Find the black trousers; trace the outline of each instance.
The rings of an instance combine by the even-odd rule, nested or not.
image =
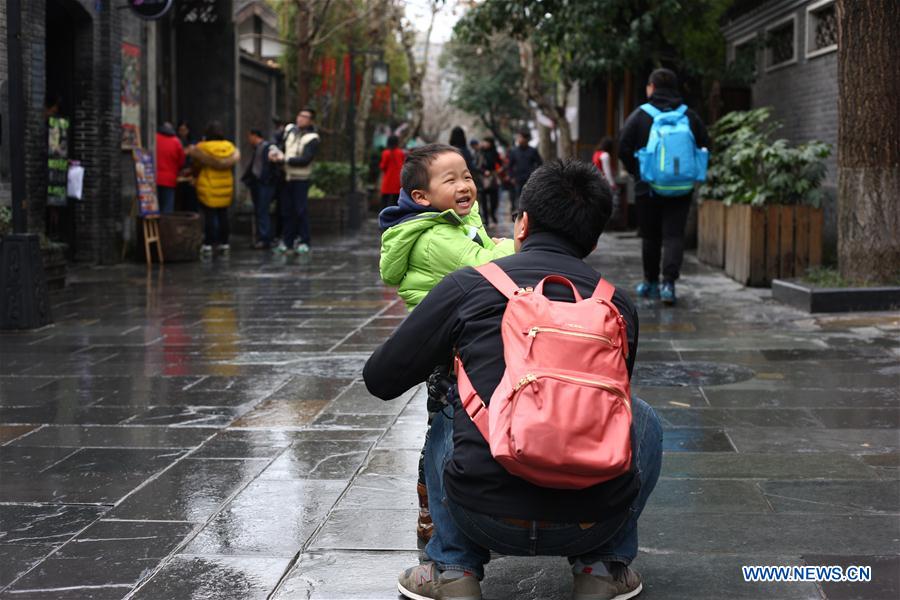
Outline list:
[[[651,193],[636,195],[636,204],[638,215],[639,234],[642,239],[642,254],[644,279],[651,282],[658,281],[662,262],[662,273],[664,282],[675,282],[679,277],[683,260],[685,227],[692,199],[692,194],[673,197],[658,196]]]
[[[211,208],[201,204],[204,216],[205,234],[204,245],[228,244],[229,240],[229,232],[228,207],[215,208]]]

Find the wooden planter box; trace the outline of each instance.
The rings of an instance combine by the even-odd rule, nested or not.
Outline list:
[[[747,205],[730,205],[725,210],[725,249],[724,266],[726,274],[744,285],[757,286],[768,286],[773,279],[781,279],[804,275],[807,267],[821,265],[823,218],[823,210],[801,205],[774,205],[763,207],[754,207]]]
[[[700,261],[720,269],[725,266],[725,259],[726,207],[722,201],[712,200],[703,200],[698,206],[698,228],[697,232],[698,240],[697,256]]]

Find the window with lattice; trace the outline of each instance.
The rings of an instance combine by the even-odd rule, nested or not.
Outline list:
[[[796,24],[794,19],[792,18],[784,22],[773,27],[767,31],[766,42],[767,56],[766,67],[773,68],[788,64],[796,60],[795,33]]]
[[[807,56],[814,56],[836,50],[838,29],[836,3],[832,0],[812,4],[807,10]]]

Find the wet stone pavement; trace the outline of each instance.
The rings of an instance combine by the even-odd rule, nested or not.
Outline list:
[[[421,389],[386,404],[368,395],[359,375],[369,353],[404,318],[404,307],[377,277],[377,237],[372,227],[357,237],[320,243],[309,256],[284,259],[247,251],[201,263],[170,265],[149,275],[138,265],[76,269],[67,288],[53,297],[54,325],[29,333],[0,333],[0,599],[394,599],[396,574],[418,560],[414,530],[416,461],[425,430],[425,402]],[[900,313],[808,316],[772,302],[768,291],[746,289],[688,257],[677,309],[640,304],[641,332],[634,391],[657,408],[666,428],[662,476],[641,521],[640,554],[634,566],[645,576],[644,599],[841,599],[900,598]],[[487,599],[568,599],[572,580],[565,559],[495,557],[482,587]],[[743,583],[740,565],[871,565],[874,580],[867,584]],[[639,274],[639,243],[633,236],[611,234],[589,260],[616,284],[631,289]]]

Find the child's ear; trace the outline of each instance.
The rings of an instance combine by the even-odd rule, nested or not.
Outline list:
[[[424,206],[431,206],[430,202],[427,198],[426,193],[422,190],[413,190],[410,195],[415,203]]]

